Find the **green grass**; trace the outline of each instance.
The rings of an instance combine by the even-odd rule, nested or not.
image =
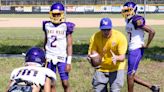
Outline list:
[[[43,47],[44,35],[44,33],[41,28],[0,28],[0,54],[20,54],[24,52],[29,48],[33,46]],[[76,54],[87,54],[87,52],[89,40],[91,36],[94,32],[99,31],[99,29],[97,28],[76,28],[74,33],[73,34],[73,53]],[[164,55],[164,45],[163,40],[164,42],[163,33],[164,27],[162,26],[152,26],[152,28],[156,30],[156,34],[155,37],[150,45],[150,48],[146,50],[146,57],[149,58],[154,55]],[[124,33],[126,36],[125,30],[124,32],[124,27],[117,27],[114,29],[117,29]],[[145,40],[147,40],[146,38]],[[149,56],[150,54],[151,56]]]
[[[41,28],[0,28],[0,54],[20,54],[24,52],[29,48],[33,46],[43,47],[44,34]],[[164,60],[158,59],[154,59],[155,55],[163,55],[164,57],[164,42],[163,32],[164,28],[162,24],[161,26],[152,26],[156,31],[156,33],[155,37],[150,45],[150,48],[145,50],[145,56],[140,65],[137,74],[143,79],[147,81],[155,84],[159,84],[161,87],[161,92],[164,92],[164,80],[164,76],[163,78],[164,72],[163,73],[164,67]],[[73,62],[72,66],[73,68],[70,74],[70,83],[72,90],[72,92],[92,92],[92,84],[91,86],[92,77],[94,70],[87,61],[81,58],[74,58],[72,62]],[[76,28],[74,33],[73,34],[73,53],[76,54],[81,54],[86,55],[87,53],[89,40],[91,36],[94,32],[99,31],[98,28]],[[0,92],[4,92],[11,72],[14,68],[22,66],[23,64],[24,59],[22,58],[0,58]],[[0,14],[0,18],[4,17],[9,18],[41,18],[46,18],[50,16],[47,14],[9,14]],[[97,18],[104,17],[108,16],[114,18],[121,18],[123,17],[119,14],[93,14],[95,15],[89,14],[70,14],[66,16],[72,18],[87,17],[92,18]],[[164,14],[151,14],[147,15],[148,20],[149,19],[164,19]],[[135,84],[135,92],[144,92],[151,92],[148,89],[137,84]],[[63,92],[60,82],[59,77],[59,75],[57,75],[58,80],[57,83],[57,92]],[[127,92],[127,91],[126,76],[124,86],[121,92]],[[125,34],[125,28],[123,27],[115,27],[117,28],[114,28],[119,30]]]
[[[0,53],[2,54],[6,53],[4,54],[19,54],[24,52],[29,48],[33,46],[36,46],[43,47],[43,38],[44,40],[43,31],[42,32],[40,28],[0,28],[1,32],[0,30],[0,39],[1,37],[0,44]]]
[[[70,73],[70,83],[72,91],[73,92],[92,92],[92,87],[91,83],[92,79],[92,76],[94,72],[94,70],[90,65],[85,59],[73,59],[72,64],[72,70]],[[164,88],[162,88],[164,85],[164,76],[163,78],[164,72],[163,73],[164,66],[164,62],[154,62],[150,59],[144,59],[141,63],[139,69],[137,73],[143,79],[148,82],[155,84],[157,84],[161,86],[161,91],[159,92],[164,92]],[[14,68],[22,66],[23,64],[24,59],[22,58],[0,58],[0,92],[4,92],[8,82],[9,78],[11,72]],[[144,92],[150,92],[150,90],[144,87],[137,84],[135,84],[135,92],[143,92],[144,89]],[[59,75],[57,75],[57,92],[63,92],[63,90],[60,81]],[[121,92],[127,92],[126,75],[125,73],[125,80],[124,87],[123,87]]]
[[[102,14],[67,14],[66,17],[69,18],[100,18],[104,17],[117,18],[123,18],[121,14],[106,14],[100,13]],[[49,14],[48,13],[46,14],[0,14],[0,17],[3,18],[49,18]],[[164,14],[160,14],[156,13],[158,14],[148,14],[147,13],[146,18],[151,19],[164,19]],[[143,16],[144,16],[144,14],[140,14]]]
[[[41,28],[0,28],[0,53],[10,53],[19,54],[26,51],[29,47],[36,46],[43,47],[44,34]],[[159,84],[162,88],[164,85],[164,80],[163,76],[164,74],[163,70],[164,68],[164,64],[163,60],[153,59],[155,58],[151,56],[160,55],[164,55],[164,45],[163,41],[164,41],[163,33],[164,27],[162,26],[151,26],[156,30],[156,34],[155,37],[152,42],[149,49],[146,50],[145,56],[143,60],[140,65],[138,72],[137,72],[139,76],[143,79],[147,81],[155,84]],[[72,66],[73,68],[70,74],[70,83],[72,88],[72,92],[92,92],[92,84],[91,86],[92,77],[94,70],[86,60],[80,58],[73,59],[73,63]],[[74,54],[82,54],[86,55],[87,53],[89,39],[92,34],[97,31],[99,31],[98,28],[76,28],[74,34],[73,32],[73,36],[74,42],[73,40],[74,46]],[[5,89],[11,72],[14,68],[22,66],[23,64],[24,59],[22,58],[0,58],[0,92],[4,92]],[[151,92],[148,89],[137,84],[135,84],[135,92],[142,92],[143,90],[146,92]],[[57,91],[59,92],[63,92],[60,82],[59,78],[59,74],[58,76],[57,87]],[[124,86],[121,92],[127,92],[127,91],[126,76]],[[116,28],[125,34],[124,27],[116,27]],[[164,91],[163,87],[160,92]],[[158,62],[161,61],[163,62]]]
[[[36,46],[43,47],[44,35],[44,33],[41,28],[0,28],[0,53],[2,54],[6,53],[4,54],[19,54],[26,51],[26,49],[31,48],[29,47]],[[96,31],[98,30],[95,28],[78,28],[80,29],[75,29],[75,31],[73,35],[75,47],[79,47],[76,45],[80,45],[84,43],[84,44],[88,43],[88,40],[92,34]],[[83,54],[86,53],[87,50],[85,50]],[[75,53],[76,51],[77,50],[79,49],[75,49]],[[87,31],[87,35],[86,33]],[[78,51],[77,53],[79,53]],[[79,36],[80,35],[82,36]]]

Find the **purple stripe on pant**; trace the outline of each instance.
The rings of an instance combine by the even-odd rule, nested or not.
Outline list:
[[[138,66],[143,56],[144,50],[143,48],[137,48],[139,49],[132,50],[128,52],[128,70],[127,74],[130,75],[136,72],[138,68]]]
[[[68,80],[69,76],[68,71],[67,73],[65,69],[67,64],[66,62],[58,62],[55,66],[52,62],[51,60],[50,62],[48,62],[47,68],[48,68],[55,72],[56,74],[56,68],[57,66],[58,70],[61,80]]]

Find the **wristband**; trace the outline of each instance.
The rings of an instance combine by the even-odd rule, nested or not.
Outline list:
[[[67,64],[71,64],[72,58],[72,56],[67,56]]]

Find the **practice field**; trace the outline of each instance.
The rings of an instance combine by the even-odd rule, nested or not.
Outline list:
[[[23,53],[29,48],[33,46],[43,47],[44,34],[42,30],[42,21],[45,20],[49,20],[47,15],[34,15],[14,15],[16,14],[10,15],[6,15],[0,14],[0,54],[19,54]],[[161,56],[164,56],[164,33],[163,35],[164,27],[164,14],[149,14],[151,15],[147,15],[148,21],[147,19],[147,24],[149,24],[154,30],[155,28],[156,33],[155,37],[150,45],[149,49],[145,49],[145,54],[140,66],[139,65],[138,75],[143,79],[149,82],[151,82],[155,84],[159,84],[161,87],[161,92],[164,92],[164,76],[163,78],[164,72],[163,73],[164,67],[164,59],[161,59]],[[100,30],[98,29],[100,17],[101,18],[107,16],[109,16],[105,14],[101,14],[103,15],[68,15],[67,21],[71,21],[75,23],[76,25],[75,31],[73,34],[73,51],[74,55],[87,55],[87,52],[89,40],[90,36],[95,32]],[[72,66],[73,68],[70,74],[70,83],[72,91],[73,92],[92,92],[91,83],[94,70],[90,65],[85,58],[75,57],[77,58],[74,57],[72,62],[73,62]],[[24,58],[2,58],[1,56],[0,61],[0,92],[4,92],[11,72],[14,68],[18,67],[23,65]],[[124,19],[120,16],[122,15],[115,14],[117,15],[110,14],[109,15],[112,19],[114,26],[115,29],[119,30],[125,34],[126,36],[124,24],[125,26]],[[150,90],[137,84],[135,84],[135,92],[146,92],[150,92]],[[57,92],[63,92],[60,82],[59,75],[57,78]],[[124,86],[121,92],[127,92],[126,75],[125,77],[125,81]]]
[[[40,28],[0,28],[0,53],[11,53],[20,54],[25,51],[29,48],[33,46],[36,46],[43,47],[43,33]],[[156,30],[157,30],[155,37],[151,44],[149,49],[146,50],[146,53],[144,59],[141,64],[138,73],[144,79],[150,82],[164,86],[164,80],[163,76],[164,74],[163,70],[164,68],[164,64],[163,60],[160,60],[153,58],[157,55],[164,55],[164,47],[163,39],[164,41],[163,34],[164,26],[151,26]],[[72,62],[73,62],[73,68],[70,75],[71,77],[70,81],[73,92],[91,92],[91,85],[92,75],[94,71],[94,70],[86,60],[81,58],[79,59],[75,58]],[[74,34],[73,33],[74,43],[74,53],[75,55],[80,54],[86,55],[87,54],[88,44],[88,40],[93,33],[99,29],[95,28],[76,28]],[[4,92],[10,74],[13,69],[15,68],[23,65],[23,58],[0,58],[0,87],[0,92]],[[135,84],[135,92],[142,92],[142,90],[145,90],[145,92],[150,92],[148,89]],[[57,87],[58,92],[62,92],[60,81],[58,76]],[[127,92],[126,77],[125,79],[125,83],[124,87],[121,92]],[[114,27],[117,29],[124,33],[123,27]],[[164,91],[163,87],[161,90],[163,90]]]
[[[21,27],[23,28],[0,28],[0,53],[3,54],[20,54],[26,51],[26,49],[30,48],[32,46],[36,46],[43,47],[44,35],[44,34],[41,28],[27,28]],[[94,32],[99,31],[99,29],[97,28],[76,28],[74,33],[73,36],[74,52],[72,53],[77,54],[87,54],[87,52],[89,40],[91,36]],[[147,54],[153,56],[158,55],[164,55],[164,45],[163,40],[164,40],[163,36],[163,32],[164,28],[163,26],[151,26],[156,30],[156,34],[154,38],[154,39],[151,44],[150,47],[151,50],[147,50],[145,51],[149,53]],[[125,34],[124,27],[114,27],[114,28],[119,30]]]
[[[73,92],[92,92],[92,85],[91,87],[92,76],[94,72],[94,70],[86,60],[80,59],[73,59],[72,70],[70,74],[70,83],[72,91]],[[141,62],[139,69],[137,73],[143,79],[149,82],[151,82],[155,84],[159,84],[161,87],[161,91],[159,92],[164,92],[164,88],[163,90],[164,84],[164,77],[163,79],[164,71],[163,73],[164,66],[164,62],[153,61],[150,59],[144,59],[143,62]],[[13,69],[15,68],[23,65],[23,62],[21,62],[25,59],[21,58],[0,58],[0,92],[4,92],[7,84],[7,82],[9,79],[10,74]],[[144,89],[144,92],[150,92],[150,90],[137,84],[135,84],[135,91],[133,92],[143,92]],[[60,79],[58,75],[57,77],[57,92],[63,92],[60,82]],[[125,76],[125,81],[124,86],[121,92],[127,92],[127,89],[126,78]]]

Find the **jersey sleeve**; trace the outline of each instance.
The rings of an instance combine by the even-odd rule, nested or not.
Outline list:
[[[67,28],[67,33],[66,31],[67,36],[68,34],[72,34],[74,30],[75,26],[75,24],[71,22],[66,22]]]
[[[46,23],[51,22],[49,21],[43,21],[42,24],[42,30],[45,31],[46,31]]]
[[[145,24],[145,18],[141,16],[137,15],[133,17],[132,22],[135,28],[142,28]]]
[[[126,54],[127,48],[128,44],[127,46],[127,41],[126,37],[122,34],[121,36],[120,34],[120,38],[118,46],[118,51],[119,55]]]
[[[10,80],[13,80],[16,75],[16,74],[18,70],[19,69],[14,69],[11,74],[10,76]]]
[[[45,27],[46,21],[43,21],[42,24],[42,30],[45,31]]]
[[[91,54],[91,51],[96,51],[97,49],[96,48],[95,35],[95,34],[91,36],[89,44],[88,54]]]
[[[47,68],[45,68],[46,73],[45,71],[47,77],[49,77],[55,80],[56,80],[56,74],[51,70]]]

